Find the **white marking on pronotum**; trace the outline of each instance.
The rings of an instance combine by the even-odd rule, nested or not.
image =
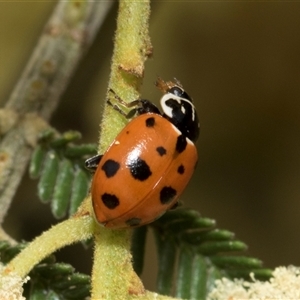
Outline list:
[[[181,106],[181,110],[183,114],[185,114],[185,110],[184,106]]]
[[[170,99],[177,101],[180,105],[181,101],[183,101],[187,102],[192,108],[192,121],[195,121],[195,107],[191,101],[181,97],[179,97],[171,93],[167,93],[161,98],[160,103],[162,108],[164,112],[168,117],[172,118],[172,107],[166,105],[165,103]],[[185,110],[183,106],[181,106],[181,110],[184,114],[185,112]]]

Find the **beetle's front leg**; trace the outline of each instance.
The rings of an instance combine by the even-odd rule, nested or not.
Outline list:
[[[94,173],[95,172],[97,168],[99,163],[100,163],[101,159],[104,156],[102,155],[98,155],[94,156],[90,158],[85,161],[85,167],[90,171]]]

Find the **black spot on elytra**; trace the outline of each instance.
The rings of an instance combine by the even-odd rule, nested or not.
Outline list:
[[[185,170],[184,166],[182,164],[178,167],[177,172],[180,174],[184,174]]]
[[[176,144],[176,151],[179,153],[181,153],[186,149],[187,143],[186,137],[183,135],[179,135],[181,136],[178,136]]]
[[[130,219],[129,219],[125,222],[126,224],[127,225],[131,227],[140,225],[142,220],[139,218],[132,218]]]
[[[154,117],[150,117],[146,119],[146,127],[153,127],[155,123],[155,118]]]
[[[116,161],[109,159],[103,164],[103,165],[101,169],[105,172],[106,177],[111,178],[109,177],[113,177],[116,174],[120,167],[120,164]]]
[[[160,156],[161,156],[165,155],[167,151],[166,150],[164,147],[160,146],[156,148],[156,150]]]
[[[131,174],[134,178],[135,179],[142,181],[146,180],[147,179],[151,176],[152,173],[149,166],[148,165],[144,160],[139,157],[137,157],[129,162],[127,165],[127,166],[129,169]]]
[[[119,200],[117,196],[116,198],[116,196],[112,194],[104,193],[101,197],[103,203],[106,207],[110,209],[115,209],[119,204]]]
[[[170,187],[164,187],[160,192],[160,200],[162,204],[167,204],[171,202],[176,195],[177,193],[175,189],[169,186]]]

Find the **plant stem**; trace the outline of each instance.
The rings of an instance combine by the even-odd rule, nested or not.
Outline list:
[[[104,228],[98,228],[98,229],[95,235],[95,247],[92,280],[92,299],[127,299],[132,294],[143,294],[145,291],[141,282],[133,270],[132,265],[132,257],[130,251],[131,232],[128,230],[112,230]]]
[[[139,98],[139,93],[144,73],[144,62],[152,53],[152,48],[148,31],[148,26],[150,11],[150,0],[139,0],[135,1],[127,0],[121,0],[119,4],[119,13],[117,21],[117,29],[115,37],[115,42],[111,68],[111,72],[108,89],[113,90],[120,98],[126,102],[130,102]],[[125,125],[128,121],[111,107],[106,105],[104,110],[103,117],[100,127],[101,131],[99,145],[99,152],[103,153],[111,143],[117,134]],[[106,99],[113,98],[109,91]]]
[[[125,101],[129,102],[138,98],[144,70],[144,62],[151,53],[152,49],[148,32],[148,24],[150,12],[150,0],[145,0],[134,1],[130,0],[120,0],[114,51],[112,60],[111,73],[109,84],[109,88]],[[94,262],[92,274],[92,299],[127,299],[134,295],[144,295],[145,291],[141,282],[133,270],[130,251],[131,237],[131,230],[112,230],[99,227],[95,234],[95,243]],[[101,139],[99,143],[99,152],[103,153],[118,133],[124,126],[128,122],[125,118],[109,106],[106,105],[101,125]],[[108,94],[107,99],[113,95]]]

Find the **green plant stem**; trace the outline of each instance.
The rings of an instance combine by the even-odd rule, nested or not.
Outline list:
[[[150,10],[150,1],[140,0],[141,1],[124,0],[119,1],[119,12],[117,22],[117,29],[115,39],[115,46],[112,60],[111,73],[109,84],[109,88],[125,101],[129,102],[138,98],[144,70],[144,62],[151,53],[152,50],[148,33],[148,25]],[[133,295],[144,295],[145,291],[141,282],[133,270],[131,252],[130,254],[131,230],[112,230],[99,227],[95,235],[95,243],[94,262],[92,274],[92,299],[127,299]],[[103,153],[118,133],[128,121],[110,106],[106,106],[101,125],[101,138],[99,144],[99,153]],[[109,91],[108,96],[113,103],[112,95]],[[121,182],[119,189],[122,189]]]
[[[150,0],[139,0],[135,1],[127,0],[121,0],[119,4],[119,12],[117,22],[117,29],[115,37],[115,44],[111,68],[111,72],[108,89],[113,90],[124,102],[130,102],[139,98],[139,93],[144,73],[144,62],[152,53],[152,48],[148,31],[148,27],[150,11]],[[102,121],[100,125],[101,134],[99,144],[99,153],[103,153],[111,143],[117,134],[125,125],[128,121],[111,107],[106,105],[104,111]],[[113,95],[108,91],[107,98],[114,102]]]
[[[30,271],[33,267],[49,255],[61,248],[67,245],[90,238],[92,234],[94,225],[94,220],[89,215],[87,216],[73,217],[54,226],[50,229],[34,240],[21,252],[12,260],[6,266],[3,270],[3,275],[12,272],[24,278]]]
[[[100,227],[96,230],[95,239],[95,244],[94,261],[92,279],[92,299],[127,299],[133,294],[144,294],[145,290],[137,275],[133,272],[132,261],[132,257],[130,251],[131,232],[127,230],[112,230]]]

